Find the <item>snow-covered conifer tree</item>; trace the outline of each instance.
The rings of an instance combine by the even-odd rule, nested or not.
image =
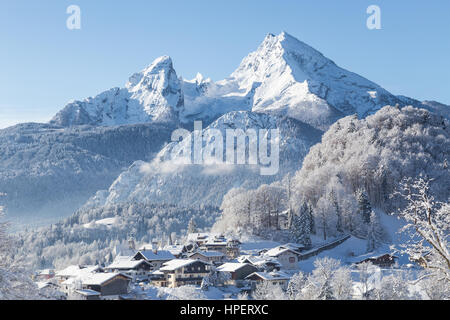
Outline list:
[[[298,214],[294,214],[292,218],[292,222],[290,230],[291,236],[293,241],[297,243],[305,245],[307,247],[311,247],[311,239],[310,222],[309,209],[306,203],[303,203],[300,209]]]
[[[380,223],[378,215],[374,212],[372,211],[370,218],[370,222],[368,227],[367,236],[367,252],[371,252],[375,250],[382,243],[384,239],[384,232]]]
[[[306,283],[306,279],[305,275],[301,272],[300,272],[293,275],[288,284],[287,290],[286,293],[290,301],[291,300],[300,300],[301,298],[301,292],[304,287],[305,287]]]
[[[341,233],[343,232],[343,228],[342,213],[341,208],[338,201],[336,193],[334,190],[330,190],[332,191],[329,194],[329,198],[332,205],[334,209],[336,216],[336,230]]]
[[[358,203],[358,211],[364,222],[368,224],[370,223],[370,217],[372,212],[372,208],[367,195],[362,189],[358,189],[356,193],[356,195]]]
[[[188,234],[192,233],[196,233],[197,232],[197,228],[195,222],[193,218],[191,218],[190,222],[189,220],[188,229]]]
[[[314,264],[315,268],[312,273],[307,279],[304,289],[301,294],[302,299],[316,300],[351,299],[352,283],[350,280],[350,271],[347,267],[342,267],[341,262],[338,260],[327,257],[314,260]]]

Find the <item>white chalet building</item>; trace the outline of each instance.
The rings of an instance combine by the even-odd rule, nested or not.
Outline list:
[[[264,253],[264,256],[274,258],[276,258],[283,268],[289,270],[294,270],[298,269],[299,256],[298,252],[288,248],[286,248],[282,246],[279,246],[272,249],[271,249]]]

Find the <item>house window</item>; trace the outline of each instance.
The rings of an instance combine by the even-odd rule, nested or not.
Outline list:
[[[290,257],[289,259],[289,263],[295,263],[295,257]]]

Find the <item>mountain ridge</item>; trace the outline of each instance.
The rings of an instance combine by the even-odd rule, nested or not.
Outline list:
[[[228,78],[215,82],[200,75],[191,80],[179,78],[174,68],[172,60],[169,56],[161,56],[140,72],[133,74],[123,88],[114,88],[106,91],[93,98],[71,102],[49,122],[65,127],[76,125],[118,125],[142,123],[190,123],[194,120],[201,120],[210,123],[225,113],[232,111],[247,111],[271,113],[295,118],[324,131],[339,118],[356,113],[361,118],[373,113],[386,105],[406,105],[405,100],[390,93],[382,87],[367,79],[344,69],[315,49],[283,31],[280,35],[268,34],[258,48],[245,57],[237,68]]]

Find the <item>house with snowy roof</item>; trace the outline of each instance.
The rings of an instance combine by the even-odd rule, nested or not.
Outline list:
[[[165,250],[142,250],[140,251],[139,251],[134,255],[133,260],[144,260],[148,262],[152,266],[151,270],[157,270],[161,268],[164,263],[170,261],[177,258],[169,251]]]
[[[98,292],[93,290],[85,289],[78,289],[80,290],[75,290],[71,297],[72,299],[81,300],[101,300],[101,294]]]
[[[207,263],[217,264],[221,264],[226,256],[221,252],[215,251],[198,251],[188,255],[189,259],[199,260],[203,261]]]
[[[158,271],[152,273],[153,278],[152,283],[156,286],[173,288],[188,285],[201,285],[203,278],[207,276],[210,272],[211,268],[210,264],[200,260],[186,259],[175,259],[165,263]]]
[[[279,285],[284,289],[286,289],[289,282],[291,278],[291,276],[281,271],[273,271],[271,272],[256,272],[251,274],[246,277],[246,280],[248,280],[252,282],[252,287],[254,287],[259,283],[263,282],[272,285]]]
[[[299,253],[300,253],[309,249],[311,248],[309,247],[301,244],[293,243],[287,243],[282,245],[279,247],[290,249]]]
[[[61,283],[72,278],[76,278],[81,276],[84,274],[94,273],[99,272],[103,272],[103,269],[99,266],[89,266],[71,265],[62,270],[58,271],[55,273],[55,277],[59,283]]]
[[[131,281],[131,277],[120,273],[93,273],[89,274],[86,274],[81,277],[81,282],[82,290],[91,290],[100,293],[101,299],[106,300],[114,300],[118,299],[120,295],[126,295],[129,291],[129,286]]]
[[[40,281],[44,281],[49,280],[55,277],[55,270],[51,269],[45,269],[38,271],[38,272],[35,278],[37,278],[34,280]]]
[[[248,263],[254,266],[260,271],[268,271],[266,272],[276,271],[280,270],[282,267],[281,263],[275,258],[267,256],[260,256],[245,255],[238,257],[238,259],[237,260],[241,263]]]
[[[196,246],[200,246],[202,245],[208,241],[210,237],[210,234],[208,233],[189,233],[187,236],[186,242],[189,243],[194,243],[198,245]]]
[[[273,248],[264,253],[263,256],[274,258],[276,258],[284,269],[291,270],[299,269],[298,268],[299,257],[300,253],[289,248],[283,246],[280,246]]]
[[[144,260],[139,260],[127,259],[129,260],[122,259],[118,259],[105,268],[106,271],[111,272],[116,272],[124,274],[132,278],[132,281],[134,282],[149,281],[149,274],[152,269],[152,265],[148,261]]]
[[[233,263],[229,262],[231,263],[226,263],[222,265],[217,268],[217,271],[222,273],[226,273],[230,274],[230,280],[226,283],[230,285],[235,285],[240,281],[244,280],[247,276],[253,273],[258,271],[258,269],[254,266],[250,264],[246,263]]]

